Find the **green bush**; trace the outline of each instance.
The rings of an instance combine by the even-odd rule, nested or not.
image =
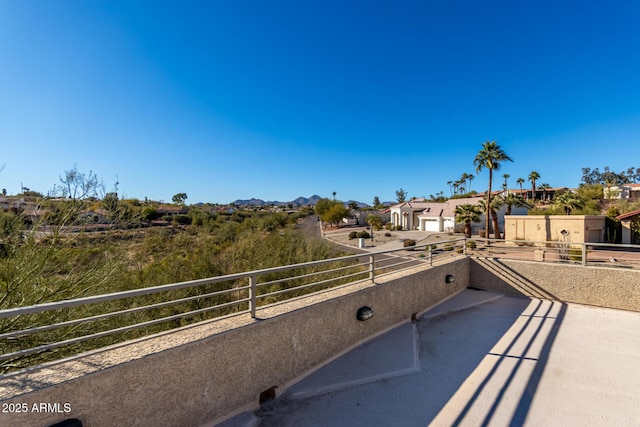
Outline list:
[[[582,249],[574,248],[572,249],[570,249],[568,253],[569,253],[570,259],[574,261],[581,261],[582,259]]]
[[[178,224],[183,225],[190,225],[192,221],[192,218],[188,215],[177,215],[173,216],[172,221]]]
[[[356,238],[358,233],[355,231],[351,231],[348,236],[349,239],[351,240]]]
[[[390,232],[385,232],[384,235],[386,237],[390,237],[392,236]]]
[[[397,225],[396,227],[395,225],[395,230],[400,231],[403,229],[402,225]]]
[[[466,247],[470,249],[476,249],[477,246],[475,241],[473,240],[468,240],[466,243]]]
[[[412,247],[416,245],[416,241],[411,239],[408,239],[403,242],[403,247],[407,248],[408,247]]]
[[[363,230],[363,231],[358,232],[356,235],[356,237],[361,238],[370,238],[370,234],[366,231]]]

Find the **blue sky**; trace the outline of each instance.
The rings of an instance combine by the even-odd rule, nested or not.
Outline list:
[[[111,190],[117,178],[121,195],[167,201],[178,192],[188,193],[187,202],[230,202],[241,197],[286,201],[315,194],[371,203],[374,196],[393,201],[399,187],[418,197],[449,191],[447,181],[458,179],[463,172],[476,174],[471,189],[486,189],[487,172],[476,173],[472,162],[483,141],[494,140],[514,159],[497,173],[509,173],[511,183],[535,169],[551,186],[578,186],[582,167],[609,167],[617,171],[640,166],[640,4],[636,1],[596,2],[424,1],[224,1],[4,0],[0,2],[0,163],[0,186],[15,195],[22,185],[46,194],[66,169],[93,170]]]

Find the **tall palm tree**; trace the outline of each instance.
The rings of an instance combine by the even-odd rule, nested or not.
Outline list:
[[[487,212],[487,222],[491,220],[494,232],[494,237],[497,239],[501,238],[501,233],[498,222],[497,211],[499,211],[505,202],[503,197],[497,195],[491,198],[490,207],[487,211],[486,206],[486,202],[484,199],[480,201],[478,205],[483,211]]]
[[[479,173],[484,168],[488,169],[489,173],[488,187],[486,205],[487,209],[486,232],[486,236],[488,239],[490,234],[489,217],[489,208],[491,205],[491,193],[493,170],[499,170],[501,162],[508,161],[513,161],[495,141],[486,141],[483,145],[483,147],[477,154],[474,160],[474,164],[476,167],[476,173]],[[499,235],[499,231],[495,234]],[[497,223],[497,217],[495,222]]]
[[[449,185],[450,189],[450,194],[453,195],[453,191],[452,187],[453,181],[448,181],[447,184]]]
[[[467,185],[466,185],[470,175],[466,173],[463,173],[460,180],[462,184],[463,188],[463,193],[467,193],[468,192]]]
[[[554,199],[555,204],[560,207],[564,208],[566,215],[570,215],[572,210],[582,207],[584,204],[582,200],[577,196],[577,194],[571,191],[568,191],[556,196]]]
[[[532,198],[535,202],[536,182],[540,177],[539,173],[535,171],[532,171],[529,175],[528,179],[532,184]]]
[[[464,204],[462,205],[456,206],[455,213],[455,219],[457,223],[465,223],[465,236],[471,238],[471,222],[480,222],[480,209],[476,206],[469,204]]]
[[[335,192],[337,191],[333,191],[332,193],[333,197],[333,200],[335,200],[335,197],[337,193]]]
[[[510,174],[503,174],[504,182],[503,187],[506,193],[508,190],[508,179],[510,176]]]
[[[547,196],[547,190],[551,189],[551,186],[547,183],[541,183],[539,187],[543,192],[542,199],[543,201],[546,200]]]
[[[475,175],[469,174],[468,173],[467,178],[469,182],[469,186],[468,191],[470,194],[471,190],[471,183],[475,177],[473,176]]]
[[[519,184],[520,188],[520,194],[522,197],[523,191],[523,183],[526,181],[522,178],[519,178],[515,181]]]

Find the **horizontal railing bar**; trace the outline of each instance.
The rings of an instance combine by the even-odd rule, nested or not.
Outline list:
[[[125,326],[101,332],[74,338],[58,342],[0,355],[0,360],[10,359],[14,357],[23,356],[81,342],[110,335],[156,324],[178,319],[192,315],[199,314],[233,305],[236,305],[249,300],[247,299],[196,310],[185,313],[181,313],[132,325]],[[242,310],[235,314],[247,312],[249,310]]]
[[[293,280],[298,279],[312,277],[323,274],[338,272],[343,270],[355,268],[368,265],[368,261],[367,263],[357,264],[339,267],[333,269],[314,272],[297,276],[289,277],[260,283],[256,284],[257,287],[269,285],[276,284]]]
[[[368,254],[358,254],[349,256],[308,262],[247,272],[209,278],[188,281],[151,287],[94,296],[83,297],[71,300],[66,300],[21,307],[0,310],[0,318],[12,317],[18,315],[31,314],[46,311],[96,303],[105,302],[133,297],[203,285],[223,282],[246,278],[255,275],[259,275],[324,264],[352,259],[358,259],[368,256]]]
[[[170,291],[227,281],[230,281],[229,276],[222,276],[220,277],[194,280],[165,285],[106,294],[95,296],[83,297],[71,300],[67,300],[8,309],[0,310],[0,318],[12,317],[19,315],[32,314],[41,312],[78,306],[112,301],[122,299],[147,295],[157,293]]]
[[[424,259],[416,258],[406,259],[406,257],[399,257],[396,259],[399,259],[403,260],[396,263],[395,263],[383,266],[378,266],[378,268],[383,268],[385,269],[401,265],[404,265],[410,263],[422,262],[423,260]]]
[[[111,318],[119,315],[123,315],[158,308],[210,297],[247,289],[249,289],[248,285],[243,287],[200,295],[149,305],[111,312],[100,315],[92,316],[53,324],[6,333],[0,334],[0,339],[20,336],[24,336],[68,326],[72,326],[78,324]],[[239,300],[233,303],[241,301]]]
[[[336,278],[326,279],[321,281],[315,282],[308,284],[276,291],[269,293],[258,295],[257,294],[257,298],[265,298],[269,296],[273,296],[297,290],[334,282],[345,278],[352,277],[359,275],[364,275],[368,274],[368,271],[363,271],[361,272],[354,273]]]

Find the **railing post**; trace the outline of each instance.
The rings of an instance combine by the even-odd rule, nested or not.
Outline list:
[[[433,257],[432,246],[430,245],[428,250],[429,254],[428,253],[429,265],[432,266],[433,264]]]
[[[582,266],[585,267],[586,267],[587,259],[587,247],[586,243],[583,243],[582,246]]]
[[[374,254],[370,254],[369,257],[370,268],[369,273],[369,277],[372,283],[373,281],[374,283],[375,275],[375,256]]]
[[[466,257],[467,253],[467,239],[465,236],[463,243],[463,253]]]
[[[250,302],[249,300],[250,307],[250,311],[251,317],[255,319],[256,317],[257,294],[256,280],[256,276],[257,275],[253,274],[249,276],[250,296]]]

